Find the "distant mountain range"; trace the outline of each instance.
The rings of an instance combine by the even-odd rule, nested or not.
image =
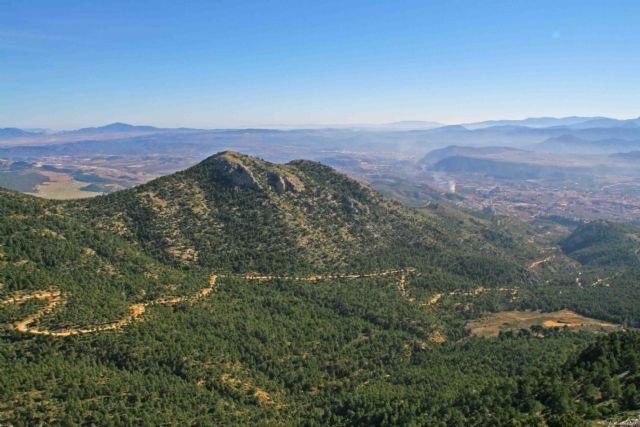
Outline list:
[[[307,129],[212,129],[164,128],[117,123],[54,133],[46,132],[38,133],[16,128],[0,129],[0,154],[4,159],[37,161],[40,156],[65,153],[71,155],[87,154],[124,155],[164,152],[176,156],[201,158],[220,150],[235,149],[277,161],[286,161],[301,157],[320,160],[333,157],[339,153],[356,153],[379,156],[384,159],[420,159],[431,151],[453,145],[472,147],[506,147],[558,154],[608,154],[640,150],[640,119],[621,120],[599,117],[570,117],[561,119],[551,118],[533,118],[517,121],[494,121],[463,125],[438,126],[435,122],[417,121],[394,122],[374,127]]]
[[[460,146],[450,146],[441,149],[433,150],[420,160],[418,164],[422,167],[427,167],[434,165],[447,158],[457,156],[466,156],[477,157],[486,155],[491,156],[498,156],[507,152],[522,151],[514,148],[504,147],[482,147],[476,148]]]
[[[595,117],[586,117],[573,116],[564,118],[544,117],[528,118],[520,120],[494,120],[472,123],[463,124],[463,126],[469,129],[478,129],[499,126],[523,126],[536,128],[559,127],[567,127],[573,129],[580,129],[602,127],[635,127],[640,126],[640,118],[634,119],[617,119],[597,116]]]
[[[553,153],[593,154],[617,153],[631,151],[640,149],[640,139],[626,139],[613,137],[601,139],[589,139],[577,136],[574,134],[564,134],[559,136],[550,138],[540,143],[534,145],[529,147],[537,151],[543,151]]]
[[[94,127],[82,128],[77,130],[69,131],[65,131],[64,133],[86,134],[103,133],[109,133],[138,132],[149,132],[165,130],[163,129],[151,126],[147,126],[133,125],[124,123],[116,122],[104,126],[98,127]]]
[[[37,133],[24,130],[17,128],[0,128],[0,138],[14,138],[28,136],[36,135]]]
[[[617,119],[597,116],[589,117],[572,116],[563,118],[545,117],[538,117],[519,120],[494,120],[452,125],[445,125],[439,122],[414,120],[406,121],[399,121],[382,124],[360,124],[332,126],[300,126],[299,129],[356,129],[394,131],[414,131],[437,130],[450,132],[455,131],[470,131],[485,130],[491,128],[498,128],[504,131],[515,130],[519,128],[532,129],[546,129],[556,131],[563,129],[576,130],[599,128],[640,128],[640,118],[630,119]],[[74,130],[66,130],[57,132],[46,129],[21,129],[13,127],[0,128],[0,138],[16,138],[43,135],[72,135],[122,133],[165,132],[206,130],[204,129],[180,128],[164,128],[142,125],[134,125],[121,122],[116,122],[102,126],[82,128]],[[295,129],[290,126],[281,126],[282,129]],[[274,130],[273,126],[266,129],[254,129],[257,130]]]
[[[578,176],[589,172],[587,168],[562,167],[507,161],[496,160],[488,158],[483,158],[469,157],[461,155],[456,155],[442,159],[428,168],[432,171],[454,173],[472,173],[481,174],[499,179],[514,180],[540,179],[553,180],[561,180]]]
[[[614,127],[629,128],[636,128],[640,127],[640,118],[622,120],[602,117],[574,124],[570,126],[573,129],[600,128]]]

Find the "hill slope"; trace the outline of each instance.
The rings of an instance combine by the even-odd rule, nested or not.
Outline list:
[[[484,262],[488,270],[509,272],[509,280],[527,280],[527,273],[510,253],[511,249],[493,245],[481,236],[483,228],[477,220],[477,225],[461,227],[441,216],[424,214],[384,198],[372,189],[318,163],[301,160],[279,165],[236,153],[225,152],[214,156],[189,169],[129,190],[69,205],[72,214],[83,216],[96,227],[112,231],[144,247],[147,252],[167,262],[240,272],[338,272],[365,271],[404,267],[440,266],[478,277],[483,276],[474,265]],[[460,258],[459,266],[450,266],[455,258]],[[481,261],[484,254],[493,258]],[[529,250],[522,248],[521,255]],[[463,271],[467,263],[469,271]]]
[[[491,340],[472,336],[464,325],[482,314],[504,310],[578,308],[604,317],[638,323],[636,289],[626,286],[621,300],[618,287],[585,289],[553,279],[528,266],[541,257],[528,228],[508,220],[471,214],[440,204],[414,211],[388,200],[367,187],[315,162],[299,161],[279,165],[225,151],[192,168],[131,189],[84,201],[52,202],[0,189],[0,423],[23,425],[55,424],[154,425],[165,423],[211,425],[542,425],[559,417],[575,420],[605,416],[639,406],[632,386],[637,368],[625,356],[637,350],[637,336],[621,340],[624,348],[612,375],[630,371],[634,377],[622,380],[625,395],[608,393],[606,378],[583,390],[565,379],[572,374],[593,378],[593,367],[571,364],[572,356],[595,340],[593,335],[562,328],[534,328],[505,333]],[[594,388],[602,393],[583,404],[575,403]],[[53,335],[31,336],[24,329],[59,332]]]
[[[628,224],[619,224],[606,221],[596,221],[582,224],[568,236],[559,243],[566,254],[586,265],[605,267],[614,267],[618,269],[625,267],[640,267],[640,259],[638,255],[640,251],[640,229],[636,226]]]

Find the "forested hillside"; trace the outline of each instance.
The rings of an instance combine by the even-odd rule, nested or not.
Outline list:
[[[475,236],[481,231],[480,221],[462,226],[439,215],[425,215],[384,198],[370,188],[318,163],[299,161],[278,165],[233,152],[224,152],[210,158],[192,168],[129,190],[69,205],[73,215],[81,216],[99,228],[106,229],[142,246],[149,253],[166,262],[242,272],[339,272],[364,271],[424,264],[441,266],[448,269],[457,264],[469,271],[459,271],[477,277],[499,271],[514,280],[527,280],[526,273],[515,260],[531,249],[523,243],[513,252]],[[452,263],[452,257],[460,258],[460,263]],[[480,273],[479,267],[489,271]]]
[[[630,326],[638,326],[636,268],[630,260],[624,269],[599,254],[601,243],[634,255],[635,233],[625,227],[617,234],[580,227],[559,243],[564,253],[548,256],[534,228],[510,220],[460,211],[443,204],[414,211],[384,198],[370,188],[315,162],[301,161],[280,165],[225,151],[192,168],[131,189],[88,200],[56,203],[0,189],[0,423],[15,425],[51,424],[144,425],[176,424],[217,425],[578,425],[581,420],[609,419],[639,408],[636,354],[639,334],[621,331],[609,336],[580,324],[502,325],[494,338],[474,336],[467,325],[470,320],[481,321],[488,312],[572,309],[583,315]]]
[[[611,267],[619,269],[623,267],[636,268],[640,267],[640,230],[637,226],[629,224],[621,224],[604,221],[596,221],[583,224],[560,242],[563,251],[573,258],[585,265]]]

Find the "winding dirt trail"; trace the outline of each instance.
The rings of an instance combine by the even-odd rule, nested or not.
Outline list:
[[[250,280],[262,282],[274,280],[280,280],[303,281],[312,282],[324,280],[334,280],[345,279],[349,280],[369,278],[395,276],[398,275],[399,279],[396,285],[399,292],[404,299],[411,303],[415,302],[415,298],[411,297],[406,287],[406,275],[415,272],[416,268],[407,268],[396,270],[390,270],[379,272],[360,274],[328,275],[295,276],[273,275],[268,275],[246,274],[240,277],[246,280]]]
[[[415,298],[411,297],[409,293],[406,288],[406,276],[404,272],[402,272],[400,276],[400,278],[397,284],[398,291],[400,292],[401,296],[411,303],[415,302]]]
[[[294,276],[278,275],[272,275],[246,274],[240,277],[246,280],[262,281],[281,280],[304,281],[312,282],[326,280],[334,280],[345,279],[349,280],[366,278],[383,277],[398,275],[402,275],[403,278],[406,273],[414,272],[416,268],[405,268],[407,269],[390,270],[379,272],[360,274],[327,275]]]
[[[529,270],[532,270],[541,265],[550,261],[555,257],[553,256],[549,256],[549,257],[539,260],[536,261],[530,264],[528,267]]]
[[[216,290],[218,276],[210,275],[209,286],[192,295],[176,297],[161,297],[150,302],[133,304],[129,306],[129,314],[124,318],[111,322],[69,328],[57,330],[47,329],[31,326],[35,321],[59,307],[67,303],[67,299],[63,297],[59,290],[45,291],[37,291],[27,294],[19,294],[0,302],[0,305],[13,304],[21,304],[30,300],[46,300],[47,304],[39,310],[14,324],[16,330],[23,333],[35,335],[42,335],[60,337],[116,330],[121,329],[136,321],[140,321],[148,306],[161,305],[173,305],[183,302],[192,303],[207,296]]]
[[[218,279],[226,276],[220,275],[211,275],[208,286],[192,295],[163,297],[144,303],[136,303],[129,306],[129,314],[123,318],[110,322],[60,329],[50,329],[32,326],[36,321],[60,307],[65,305],[68,301],[59,290],[36,291],[29,293],[19,293],[0,302],[0,306],[11,304],[22,304],[31,300],[42,300],[47,301],[46,305],[23,319],[14,324],[15,329],[22,333],[34,335],[41,335],[58,337],[118,330],[123,328],[137,321],[141,321],[148,307],[160,305],[175,305],[183,302],[192,303],[208,296],[218,288]],[[406,274],[416,271],[412,267],[401,270],[391,270],[379,272],[360,274],[328,275],[288,276],[246,274],[240,277],[244,279],[263,282],[274,280],[290,280],[314,282],[316,281],[345,279],[350,280],[366,278],[385,277],[396,275],[400,276],[397,286],[402,296],[409,301],[414,301],[409,296],[405,286]]]
[[[41,317],[53,311],[58,306],[66,304],[67,300],[61,296],[60,291],[54,290],[48,291],[37,291],[27,294],[19,294],[0,302],[0,305],[15,304],[22,304],[31,300],[43,300],[48,301],[46,305],[17,323],[15,325],[16,330],[25,333],[30,332],[29,325],[31,324]]]
[[[441,301],[443,297],[448,296],[448,297],[455,296],[475,297],[490,292],[503,292],[511,294],[511,300],[514,301],[517,297],[519,290],[518,288],[504,288],[506,287],[494,288],[479,287],[469,291],[454,291],[443,293],[437,293],[432,296],[430,300],[420,305],[425,306],[432,306],[437,304]]]

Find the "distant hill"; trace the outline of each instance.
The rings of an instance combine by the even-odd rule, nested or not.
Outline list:
[[[594,118],[590,120],[570,125],[569,127],[573,129],[601,128],[617,127],[626,128],[636,128],[640,127],[640,118],[630,119],[616,119],[600,117],[601,118]]]
[[[134,132],[148,132],[159,131],[163,129],[151,126],[146,126],[134,125],[123,123],[117,122],[100,127],[96,127],[82,128],[77,130],[69,131],[65,133],[84,134],[113,133]]]
[[[640,140],[635,141],[616,138],[611,138],[591,140],[580,137],[573,134],[565,134],[560,136],[550,138],[540,143],[531,146],[532,149],[553,153],[597,154],[615,153],[629,151],[640,148]]]
[[[571,126],[595,120],[603,119],[608,120],[615,120],[602,117],[584,117],[573,116],[569,117],[560,118],[548,117],[541,117],[529,118],[518,120],[491,120],[487,121],[464,124],[464,126],[470,129],[476,129],[497,126],[513,125],[539,128],[546,127],[567,126]]]
[[[456,173],[477,173],[501,179],[564,179],[585,172],[580,168],[565,168],[517,162],[513,162],[471,157],[457,155],[444,158],[431,166],[429,170]]]
[[[583,129],[577,129],[571,130],[571,133],[581,138],[589,140],[618,139],[633,141],[640,140],[640,127],[630,126],[632,127],[599,127]]]
[[[640,227],[628,224],[622,224],[605,221],[594,221],[581,225],[574,231],[560,242],[561,249],[571,257],[586,265],[595,265],[611,267],[640,267]]]
[[[17,128],[0,128],[0,138],[12,138],[30,136],[36,135],[37,133],[24,130]]]
[[[419,161],[419,166],[427,167],[436,163],[448,157],[457,156],[465,156],[472,157],[476,156],[497,155],[509,152],[524,151],[515,148],[503,147],[476,147],[454,146],[451,146],[431,151]]]

